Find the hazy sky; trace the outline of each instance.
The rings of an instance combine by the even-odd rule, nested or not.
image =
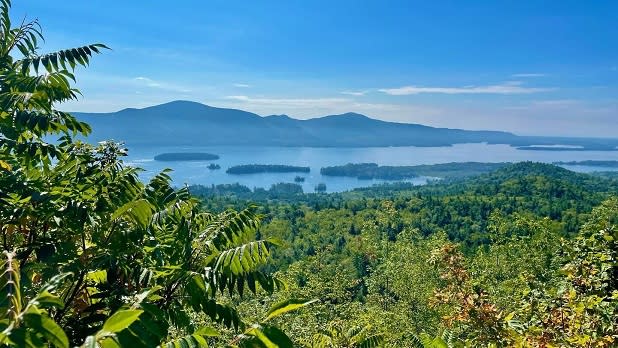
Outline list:
[[[178,99],[192,100],[215,106],[239,108],[263,115],[286,114],[299,119],[351,111],[386,120],[471,129],[498,129],[524,134],[595,136],[618,136],[618,0],[420,1],[307,0],[255,1],[210,0],[142,1],[68,1],[16,0],[12,19],[39,18],[47,41],[41,48],[45,51],[97,42],[104,43],[114,49],[94,59],[90,67],[77,71],[78,85],[85,97],[64,107],[73,111],[114,111],[127,107],[142,107]]]

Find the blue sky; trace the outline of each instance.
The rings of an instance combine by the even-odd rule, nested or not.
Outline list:
[[[142,107],[178,99],[192,100],[215,106],[239,108],[263,115],[286,114],[299,119],[351,111],[386,120],[471,129],[498,129],[528,134],[618,137],[618,0],[498,1],[321,1],[234,1],[230,0],[124,1],[109,0],[67,1],[15,0],[12,19],[39,18],[46,37],[43,52],[101,41],[114,49],[94,59],[90,67],[77,71],[78,85],[84,95],[81,100],[63,106],[70,111],[113,111],[128,107]]]

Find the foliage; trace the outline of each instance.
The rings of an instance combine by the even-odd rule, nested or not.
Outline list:
[[[438,265],[443,270],[440,277],[444,283],[443,287],[436,290],[434,297],[434,305],[448,305],[451,313],[443,318],[447,327],[456,327],[460,337],[467,345],[476,346],[507,346],[513,344],[509,330],[509,317],[494,304],[493,304],[484,290],[477,288],[472,284],[470,276],[464,265],[464,258],[455,245],[447,243],[433,252],[430,263]]]
[[[371,326],[372,334],[382,335],[384,346],[413,346],[425,337],[438,346],[526,346],[540,343],[536,336],[551,329],[534,324],[533,317],[544,313],[541,307],[527,308],[544,298],[533,299],[532,294],[543,295],[548,302],[558,288],[562,267],[575,259],[576,254],[568,252],[579,236],[616,224],[616,218],[592,210],[617,189],[613,182],[571,172],[549,165],[525,163],[509,166],[487,175],[460,181],[445,182],[417,188],[398,188],[389,192],[382,187],[339,194],[297,196],[297,200],[268,201],[261,208],[266,222],[261,236],[281,239],[286,247],[273,251],[274,264],[289,287],[279,295],[285,297],[318,298],[322,301],[280,323],[298,345],[311,345],[326,326],[338,325],[340,332]],[[457,255],[458,261],[449,265],[441,261],[435,251],[448,247]],[[203,203],[215,207],[219,204],[242,204],[240,199],[209,196]],[[265,307],[252,301],[240,303],[240,312],[249,313]],[[466,276],[458,281],[446,275],[462,271]],[[331,343],[334,347],[348,345],[344,339]],[[427,263],[433,253],[436,262],[433,267]],[[551,344],[574,345],[555,340]],[[448,332],[448,340],[442,337],[442,332]],[[586,326],[580,331],[590,333]]]
[[[233,298],[248,293],[271,293],[284,285],[263,270],[275,241],[255,238],[261,219],[254,206],[238,211],[230,210],[216,214],[202,211],[198,200],[190,196],[187,188],[175,189],[166,170],[145,184],[138,180],[138,170],[124,165],[121,159],[127,152],[120,144],[105,142],[95,146],[72,140],[75,135],[87,135],[91,128],[70,115],[55,108],[57,104],[77,97],[80,92],[71,86],[74,67],[88,65],[90,56],[107,47],[97,44],[40,55],[37,44],[42,38],[38,21],[26,22],[11,29],[10,0],[0,0],[0,90],[0,238],[5,251],[0,289],[0,340],[3,346],[132,346],[137,347],[199,345],[228,342],[290,346],[288,337],[276,328],[261,322],[252,325],[244,321],[232,303]],[[226,328],[241,333],[234,342],[228,337],[216,338],[218,330]],[[265,319],[290,310],[285,306]]]
[[[104,142],[94,146],[73,139],[90,133],[90,127],[55,106],[80,95],[72,86],[74,68],[88,65],[92,55],[107,48],[99,43],[42,55],[37,52],[42,33],[36,20],[13,28],[9,17],[10,1],[0,0],[0,240],[3,250],[0,280],[0,345],[26,347],[119,347],[195,347],[213,345],[244,347],[366,347],[389,346],[424,347],[506,346],[525,347],[612,347],[618,342],[618,276],[617,261],[618,187],[615,179],[578,174],[550,165],[531,163],[500,165],[500,169],[473,178],[445,180],[419,188],[406,184],[385,185],[339,194],[325,194],[326,185],[317,185],[318,193],[304,194],[298,184],[286,183],[255,191],[240,185],[174,188],[167,170],[144,183],[138,179],[139,170],[125,165],[122,160],[127,151],[120,143]],[[447,165],[440,170],[463,176],[466,168]],[[246,201],[255,199],[264,203],[260,208]]]
[[[417,336],[413,336],[411,342],[411,346],[415,348],[450,348],[455,347],[457,343],[454,340],[453,336],[449,330],[443,330],[442,334],[434,337],[426,333],[421,333]]]
[[[487,163],[465,162],[463,163],[448,163],[428,165],[402,166],[379,166],[375,163],[361,163],[355,164],[349,163],[345,165],[328,167],[321,168],[320,173],[326,176],[341,176],[356,177],[359,179],[372,179],[399,180],[423,176],[446,178],[460,178],[477,175],[494,171],[507,165],[507,163]]]
[[[618,315],[618,298],[616,258],[617,254],[615,222],[618,217],[618,200],[612,198],[593,211],[591,220],[586,224],[575,240],[563,243],[563,249],[568,249],[566,257],[558,256],[563,262],[554,278],[549,280],[532,276],[519,301],[519,305],[510,313],[492,303],[483,289],[473,286],[468,272],[463,265],[463,257],[451,243],[435,251],[434,259],[444,270],[441,277],[447,285],[436,293],[436,302],[452,305],[452,314],[446,317],[446,325],[456,327],[459,338],[468,344],[502,346],[536,346],[607,347],[614,346],[618,339],[618,328],[615,319]],[[510,295],[512,301],[517,299]]]
[[[382,346],[384,339],[383,334],[371,334],[371,326],[359,327],[353,327],[346,330],[341,322],[332,322],[325,329],[315,335],[312,339],[305,343],[306,347],[315,348],[340,347],[353,348],[372,348]]]
[[[303,190],[301,185],[294,183],[279,183],[271,185],[270,189],[256,188],[252,190],[245,186],[238,184],[221,184],[208,186],[198,185],[194,185],[189,187],[190,194],[207,199],[209,203],[213,203],[216,199],[229,200],[232,198],[261,202],[275,200],[284,200],[293,201],[303,194]],[[244,205],[244,202],[238,205],[240,206]]]
[[[526,327],[527,339],[535,344],[550,344],[578,347],[614,347],[618,341],[618,324],[615,320],[618,316],[618,269],[617,262],[618,252],[616,222],[618,218],[618,199],[612,199],[595,209],[589,222],[583,226],[583,231],[573,242],[565,244],[566,253],[565,262],[560,269],[560,276],[551,285],[532,283],[522,304],[521,314],[527,321]]]

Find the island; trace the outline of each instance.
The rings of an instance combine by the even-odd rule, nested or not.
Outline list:
[[[294,179],[294,182],[299,183],[304,182],[305,180],[305,178],[300,176],[296,176]]]
[[[586,166],[599,167],[614,168],[618,168],[618,161],[614,160],[583,160],[581,161],[565,161],[553,162],[554,165],[571,165]]]
[[[411,166],[401,166],[397,167],[389,166],[380,166],[375,163],[349,163],[345,165],[320,168],[320,173],[325,176],[337,176],[356,177],[363,180],[379,179],[392,180],[398,180],[417,177],[418,175]]]
[[[591,144],[584,146],[562,146],[558,145],[554,146],[540,146],[534,145],[520,146],[516,147],[517,150],[540,151],[602,151],[618,151],[618,147],[614,146],[614,144],[606,145]]]
[[[226,171],[227,174],[244,174],[267,173],[290,173],[295,172],[310,173],[310,167],[295,166],[285,165],[275,165],[249,164],[247,165],[239,165],[230,167]]]
[[[380,166],[375,163],[361,163],[355,164],[349,163],[345,165],[326,167],[321,168],[320,173],[325,176],[334,176],[355,177],[361,180],[370,180],[374,179],[387,180],[403,180],[422,176],[442,178],[458,178],[476,175],[491,172],[507,165],[509,163],[494,163],[464,162],[458,163],[454,162],[441,164],[406,166]]]
[[[207,153],[188,153],[180,152],[178,153],[163,153],[155,156],[153,160],[160,161],[206,161],[217,160],[220,158],[218,155]]]

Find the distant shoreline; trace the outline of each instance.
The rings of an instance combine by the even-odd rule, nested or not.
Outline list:
[[[179,161],[207,161],[218,160],[220,157],[214,154],[198,152],[189,153],[177,152],[172,153],[163,153],[155,156],[154,159],[156,161],[164,161],[168,162]]]
[[[586,166],[597,167],[618,168],[618,160],[584,160],[580,161],[560,161],[554,162],[551,164],[558,165],[575,165]]]
[[[515,148],[518,150],[533,151],[553,151],[557,152],[564,151],[576,151],[580,152],[585,151],[608,151],[606,152],[618,151],[618,148],[604,147],[584,147],[580,148],[576,147],[560,147],[538,146],[519,146]]]
[[[505,162],[496,163],[474,162],[452,162],[439,164],[404,166],[380,166],[375,163],[349,163],[344,165],[325,167],[321,168],[320,173],[325,176],[355,177],[360,180],[371,180],[376,179],[396,181],[419,177],[421,176],[443,178],[456,178],[488,173],[510,164]]]
[[[310,173],[310,167],[295,166],[285,165],[271,165],[251,164],[246,165],[239,165],[230,167],[226,171],[227,174],[245,174],[268,173]]]
[[[547,146],[581,147],[581,151],[593,150],[614,151],[618,146],[618,139],[608,138],[551,136],[524,136],[497,130],[478,130],[436,127],[414,123],[389,122],[352,112],[316,117],[306,120],[289,117],[263,117],[251,112],[238,109],[220,108],[189,101],[174,101],[141,109],[127,109],[104,114],[75,113],[75,116],[91,125],[93,132],[89,139],[95,142],[110,139],[122,139],[127,145],[172,146],[231,146],[328,147],[448,147],[459,144],[475,143],[502,144],[526,150],[567,151],[559,148],[551,149]],[[149,128],[149,123],[163,126]]]

